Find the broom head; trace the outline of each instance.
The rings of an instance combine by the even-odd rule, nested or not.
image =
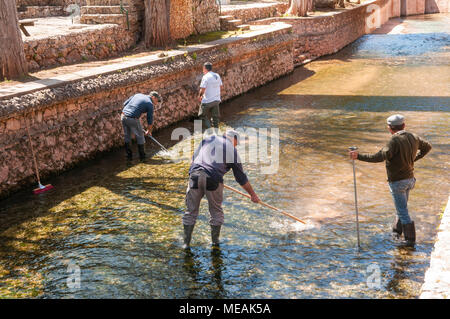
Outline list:
[[[44,186],[40,184],[39,183],[39,187],[33,190],[33,193],[36,194],[40,194],[54,188],[51,184],[49,184]]]

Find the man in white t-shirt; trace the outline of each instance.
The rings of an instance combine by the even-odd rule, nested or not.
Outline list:
[[[216,73],[212,72],[212,65],[210,62],[206,62],[203,67],[203,74],[202,80],[200,85],[199,98],[201,102],[200,109],[198,115],[203,122],[205,129],[211,128],[211,121],[213,127],[218,128],[219,124],[219,120],[220,114],[219,109],[219,105],[221,101],[221,94],[222,82],[220,76]]]

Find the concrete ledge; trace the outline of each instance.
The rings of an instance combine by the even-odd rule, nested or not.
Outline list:
[[[450,299],[450,196],[438,230],[437,240],[435,244],[434,249],[431,255],[430,266],[425,275],[424,283],[421,289],[420,299]]]

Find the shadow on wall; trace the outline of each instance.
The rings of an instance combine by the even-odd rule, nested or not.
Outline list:
[[[433,13],[448,12],[448,1],[446,0],[425,0],[425,13]],[[441,4],[441,6],[437,3],[440,2],[447,2],[447,6],[445,9]]]

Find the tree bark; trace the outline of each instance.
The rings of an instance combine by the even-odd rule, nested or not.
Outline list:
[[[145,21],[144,40],[146,48],[155,47],[166,47],[170,45],[171,41],[170,33],[169,29],[170,9],[170,0],[145,0]]]
[[[287,13],[291,15],[302,16],[307,16],[307,11],[312,11],[314,6],[313,1],[314,0],[292,0],[289,8],[287,12]]]
[[[12,0],[0,0],[0,81],[7,79],[15,78],[26,75],[28,72],[27,62],[25,56],[21,32],[19,29],[18,16],[16,6],[16,1]]]

